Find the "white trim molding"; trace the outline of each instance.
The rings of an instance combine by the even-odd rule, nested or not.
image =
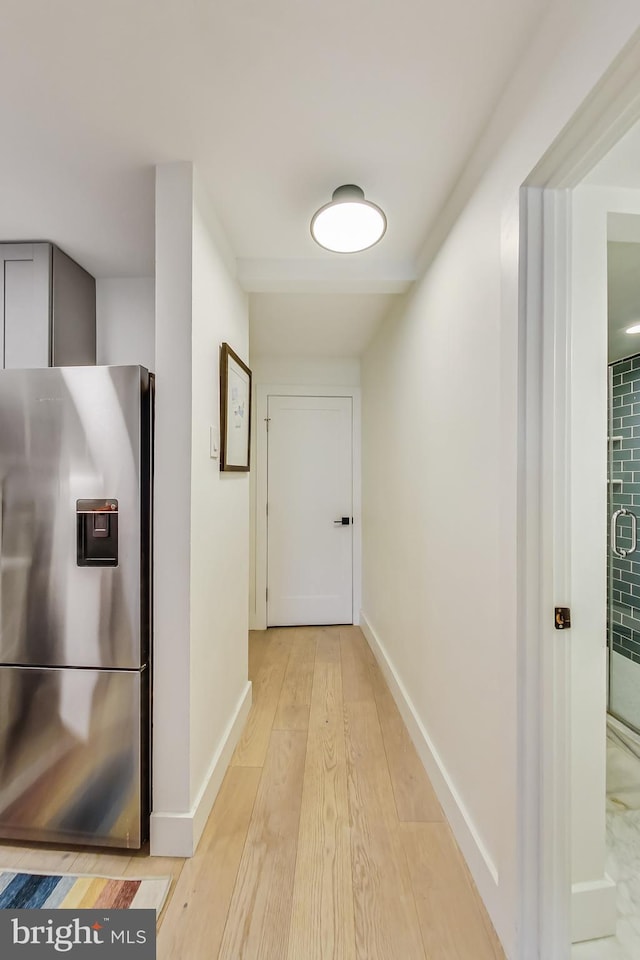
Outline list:
[[[570,765],[570,639],[555,631],[551,615],[555,605],[570,605],[569,419],[570,361],[568,302],[570,282],[569,232],[571,195],[566,191],[544,191],[530,186],[522,191],[520,210],[521,247],[520,252],[521,274],[519,338],[518,563],[518,638],[519,650],[518,787],[519,798],[518,851],[520,894],[520,947],[523,957],[545,956],[545,960],[564,960],[570,939],[571,834]]]
[[[605,874],[601,880],[572,884],[571,919],[572,942],[603,938],[609,936],[615,930],[617,917],[616,894],[616,886],[613,880]]]
[[[352,482],[353,486],[353,601],[352,612],[354,625],[359,623],[362,585],[362,518],[361,495],[361,389],[354,386],[294,385],[276,385],[258,384],[256,390],[255,414],[256,456],[255,471],[256,477],[255,566],[255,607],[250,610],[250,630],[264,630],[267,626],[267,608],[266,599],[267,577],[267,432],[266,427],[268,396],[293,397],[297,396],[340,397],[352,398],[353,408]]]
[[[252,684],[248,681],[223,736],[191,810],[187,812],[152,812],[151,819],[150,851],[152,856],[183,857],[192,857],[196,850],[236,746],[239,740],[250,710],[252,701]]]

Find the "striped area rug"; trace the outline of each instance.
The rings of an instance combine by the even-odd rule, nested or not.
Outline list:
[[[128,879],[79,875],[64,875],[0,870],[0,909],[26,909],[30,908],[61,909],[107,908],[111,909],[136,908],[156,909],[159,914],[172,881],[170,877],[157,877],[142,879]]]

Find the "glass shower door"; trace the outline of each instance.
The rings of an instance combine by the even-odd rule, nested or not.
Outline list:
[[[608,575],[607,579],[609,678],[609,711],[640,734],[640,551],[638,547],[637,516],[640,512],[640,356],[609,365],[608,509]]]

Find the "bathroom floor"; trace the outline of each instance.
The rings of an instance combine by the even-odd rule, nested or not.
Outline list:
[[[638,960],[640,956],[640,744],[618,735],[615,729],[608,728],[607,741],[607,873],[616,881],[619,918],[615,937],[575,945],[572,950],[572,960]]]

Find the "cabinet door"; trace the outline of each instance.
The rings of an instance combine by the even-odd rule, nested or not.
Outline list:
[[[0,368],[14,368],[48,367],[50,361],[51,245],[47,243],[18,243],[14,244],[0,244]]]

